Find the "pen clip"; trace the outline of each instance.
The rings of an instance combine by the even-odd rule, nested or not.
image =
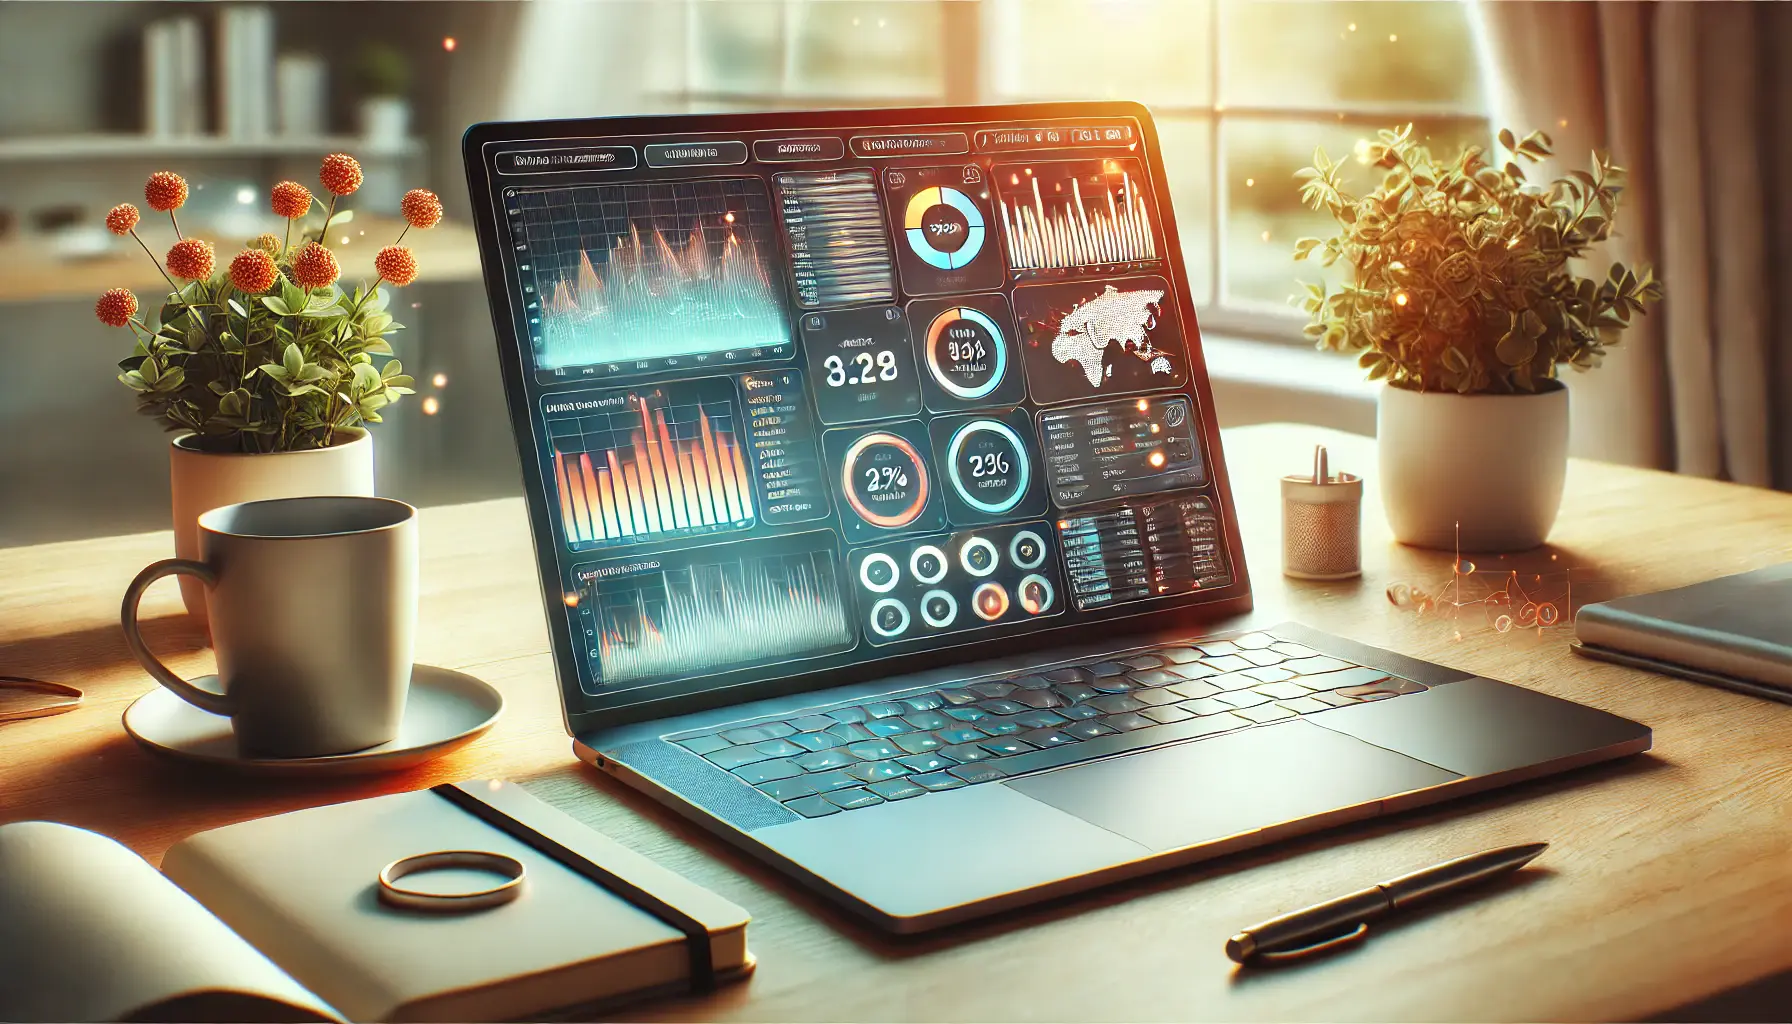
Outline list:
[[[1367,922],[1357,922],[1353,928],[1324,937],[1304,945],[1257,951],[1252,959],[1258,963],[1267,966],[1286,964],[1322,954],[1361,941],[1367,936],[1369,927]]]

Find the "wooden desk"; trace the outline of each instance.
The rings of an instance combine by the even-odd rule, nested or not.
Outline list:
[[[125,705],[151,685],[123,648],[115,616],[124,585],[140,566],[169,552],[167,533],[0,551],[0,669],[82,685],[90,703],[71,715],[0,726],[0,821],[48,817],[112,834],[152,859],[189,832],[264,814],[470,777],[505,776],[751,910],[758,977],[710,1000],[663,1003],[631,1013],[661,1019],[819,1020],[1524,1019],[1640,1018],[1792,969],[1792,814],[1782,787],[1792,775],[1792,707],[1575,658],[1566,628],[1497,633],[1478,606],[1451,619],[1397,609],[1384,595],[1391,582],[1448,583],[1451,556],[1393,546],[1372,493],[1365,505],[1365,576],[1358,582],[1304,585],[1280,577],[1276,474],[1307,466],[1316,440],[1332,446],[1334,466],[1373,475],[1373,442],[1303,427],[1267,426],[1226,434],[1259,607],[1374,644],[1568,697],[1652,724],[1656,751],[1640,758],[1173,872],[916,941],[887,941],[843,919],[797,887],[574,761],[561,725],[522,508],[516,499],[425,511],[421,659],[479,674],[505,690],[510,711],[490,735],[458,755],[402,775],[363,781],[274,785],[201,772],[157,760],[136,748],[118,724]],[[1552,546],[1518,558],[1485,558],[1469,583],[1509,570],[1540,577],[1572,567],[1576,598],[1678,585],[1780,561],[1792,543],[1792,495],[1577,461]],[[1554,843],[1532,873],[1478,900],[1392,926],[1359,950],[1277,974],[1235,975],[1221,942],[1246,922],[1464,852],[1536,838]],[[146,633],[178,671],[205,671],[202,637],[178,617],[175,587],[160,584],[145,606]]]

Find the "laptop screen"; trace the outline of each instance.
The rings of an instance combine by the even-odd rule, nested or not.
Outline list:
[[[835,682],[1050,642],[1037,634],[1164,613],[1245,592],[1186,282],[1149,117],[1130,103],[632,119],[476,126],[466,148],[500,344],[569,711],[603,710],[794,677]]]

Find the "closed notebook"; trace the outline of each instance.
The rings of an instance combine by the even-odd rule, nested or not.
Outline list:
[[[1792,694],[1792,562],[1675,589],[1620,598],[1581,607],[1576,618],[1576,639],[1596,651],[1620,652],[1658,663],[1665,671],[1680,667],[1711,675],[1710,682],[1743,681]]]
[[[471,781],[454,788],[622,883],[603,887],[537,847],[499,829],[435,790],[406,793],[282,814],[197,834],[173,846],[164,858],[163,873],[201,905],[181,911],[190,922],[149,936],[160,946],[218,943],[233,931],[243,947],[182,978],[178,991],[144,987],[141,999],[181,1008],[171,1016],[192,1019],[292,1019],[291,1007],[354,1021],[519,1019],[687,989],[698,967],[686,932],[661,919],[668,905],[705,939],[716,979],[742,978],[753,966],[745,945],[746,913],[733,904],[658,866],[509,784]],[[462,914],[415,912],[390,907],[378,900],[377,872],[396,858],[442,850],[483,850],[515,857],[526,866],[526,881],[514,902]],[[249,995],[263,995],[289,1009],[250,1013],[239,1003],[214,1007],[192,1001],[195,993],[238,991],[250,980]],[[121,915],[141,901],[125,890],[110,895]],[[660,917],[634,905],[643,892],[663,905]],[[176,900],[160,892],[141,909],[154,914]],[[130,992],[109,998],[118,1015],[130,1012]],[[83,959],[79,941],[64,941],[65,956]],[[70,889],[73,879],[44,878],[39,884]],[[152,982],[168,973],[153,964],[142,973]],[[131,858],[122,847],[78,830],[63,829],[111,846]],[[155,877],[140,860],[132,875]],[[145,892],[150,884],[139,877],[133,888]],[[36,931],[60,927],[47,919]]]

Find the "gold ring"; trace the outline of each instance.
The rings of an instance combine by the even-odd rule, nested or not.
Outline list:
[[[456,913],[497,906],[514,900],[520,892],[525,875],[524,865],[513,857],[489,852],[460,850],[432,852],[404,857],[387,864],[378,874],[379,898],[388,905],[409,910]],[[491,888],[457,893],[432,892],[400,887],[397,882],[408,875],[447,868],[473,869],[501,876],[506,880]]]

